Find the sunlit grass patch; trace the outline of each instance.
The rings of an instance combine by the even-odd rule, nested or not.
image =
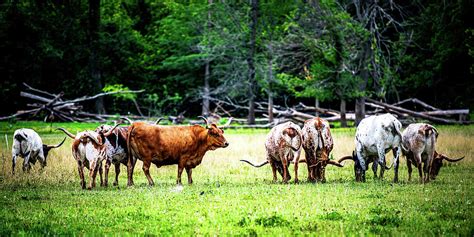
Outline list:
[[[193,171],[194,184],[176,188],[177,166],[151,167],[151,174],[155,182],[155,187],[149,187],[139,161],[135,169],[135,187],[126,187],[126,168],[122,165],[118,186],[98,187],[91,191],[80,189],[77,165],[71,154],[71,141],[69,137],[61,148],[52,150],[47,167],[41,171],[37,163],[31,172],[26,174],[19,170],[15,175],[11,175],[11,148],[5,146],[4,132],[0,134],[0,235],[34,234],[39,235],[107,234],[114,235],[126,233],[138,234],[177,235],[376,235],[472,235],[474,226],[474,189],[472,182],[474,175],[473,155],[474,139],[474,126],[440,126],[438,150],[453,157],[466,156],[463,161],[443,166],[437,180],[424,185],[419,183],[415,171],[412,182],[408,182],[405,158],[400,159],[400,183],[392,184],[393,170],[387,171],[383,181],[374,180],[372,172],[368,170],[366,183],[354,183],[353,163],[348,160],[343,168],[329,166],[326,171],[327,183],[323,184],[306,183],[307,170],[304,164],[299,167],[301,184],[281,184],[281,176],[278,183],[272,183],[271,167],[255,168],[238,161],[245,158],[259,163],[265,160],[264,141],[268,130],[227,130],[225,135],[230,144],[228,148],[207,152],[202,164]],[[333,152],[334,159],[350,154],[354,148],[353,129],[332,129],[335,144]],[[55,144],[63,138],[64,134],[53,131],[39,132],[45,143]],[[70,126],[71,131],[96,127],[91,125],[78,128],[68,123],[60,126]],[[109,184],[115,173],[112,168],[109,175]],[[388,154],[389,164],[393,155]],[[290,169],[293,178],[293,165]]]

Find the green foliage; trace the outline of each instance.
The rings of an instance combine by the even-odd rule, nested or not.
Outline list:
[[[113,85],[107,85],[101,90],[104,92],[110,92],[125,91],[129,91],[130,89],[121,84],[115,84]],[[132,101],[136,99],[137,95],[134,93],[120,93],[116,94],[113,94],[112,96],[120,99]]]
[[[467,0],[452,1],[440,4],[427,1],[398,3],[399,8],[390,8],[391,2],[374,2],[385,9],[385,13],[394,17],[392,22],[376,14],[372,26],[384,33],[379,37],[375,36],[366,22],[359,19],[353,1],[272,1],[260,1],[255,53],[257,102],[266,99],[269,94],[273,95],[276,103],[303,98],[316,98],[330,103],[345,98],[349,103],[354,97],[367,96],[379,97],[392,101],[414,95],[438,107],[465,107],[474,105],[472,97],[468,92],[472,90],[473,29],[468,24],[473,5]],[[211,96],[245,103],[248,98],[248,71],[250,7],[248,2],[237,2],[177,1],[121,0],[117,1],[101,1],[98,46],[94,51],[97,56],[101,85],[119,85],[132,89],[146,89],[146,94],[134,98],[138,104],[149,109],[148,114],[181,112],[192,108],[189,114],[197,115],[202,92],[204,67],[209,62]],[[0,58],[0,90],[2,95],[0,103],[11,105],[0,113],[7,114],[26,107],[19,95],[23,82],[54,93],[63,91],[70,98],[96,93],[90,70],[91,46],[88,27],[89,5],[88,1],[38,1],[8,1],[0,6],[0,50],[4,52]],[[134,105],[126,102],[131,95],[118,95],[119,99],[105,97],[107,113],[127,113],[135,110]],[[361,74],[366,68],[368,73],[366,89],[361,90],[364,80]],[[365,45],[371,50],[364,56]],[[92,103],[84,108],[90,111]],[[400,27],[394,26],[396,20]],[[443,90],[443,96],[437,95]]]

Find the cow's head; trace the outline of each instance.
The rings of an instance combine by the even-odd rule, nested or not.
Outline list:
[[[456,159],[452,159],[443,154],[437,153],[435,150],[434,158],[432,162],[432,165],[430,175],[430,179],[435,180],[437,175],[438,175],[440,170],[443,165],[443,160],[446,160],[450,162],[456,162],[461,160],[465,157],[458,158]]]
[[[224,130],[213,123],[209,126],[207,119],[201,116],[199,117],[205,120],[208,137],[208,143],[211,150],[214,150],[218,148],[224,148],[228,146],[229,144],[225,138],[224,135]],[[229,125],[231,120],[231,118],[228,122]]]
[[[354,163],[354,168],[355,178],[356,182],[365,182],[365,172],[361,165],[357,156],[357,152],[353,151],[352,156],[346,156],[341,158],[337,161],[336,162],[340,164],[345,160],[353,160],[355,164]]]
[[[45,163],[50,150],[54,148],[58,148],[59,147],[63,144],[66,139],[66,136],[59,144],[55,145],[47,145],[43,144],[43,154],[45,159]]]

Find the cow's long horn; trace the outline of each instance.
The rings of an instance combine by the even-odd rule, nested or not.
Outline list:
[[[131,124],[133,124],[133,121],[127,117],[123,117],[121,118],[126,120]]]
[[[206,128],[208,128],[209,123],[207,119],[206,118],[202,116],[198,116],[198,118],[200,118],[204,120],[206,125]]]
[[[122,124],[120,123],[118,123],[108,131],[106,133],[102,134],[106,137],[110,136],[115,129],[120,125]]]
[[[222,129],[223,128],[224,128],[228,127],[231,123],[233,119],[233,117],[231,117],[227,120],[226,124],[225,124],[221,126],[218,127]]]
[[[269,162],[268,160],[260,164],[256,165],[247,160],[242,159],[242,160],[239,161],[245,162],[249,164],[254,167],[257,167],[258,168],[263,166],[269,163]]]
[[[337,161],[337,163],[341,163],[346,160],[354,160],[352,156],[345,156],[341,158]]]
[[[57,128],[57,130],[63,131],[64,133],[70,137],[70,138],[75,139],[75,136],[71,133],[65,129],[60,127],[61,128]]]
[[[458,158],[452,159],[444,155],[442,155],[443,159],[448,161],[451,162],[456,162],[461,160],[464,159],[464,156],[460,158]]]
[[[93,136],[90,132],[86,132],[86,136],[93,140],[96,144],[101,145],[103,145],[101,142],[100,143],[96,136]]]
[[[155,121],[155,125],[159,125],[157,124],[161,123],[159,122],[165,118],[161,117],[159,118]]]
[[[333,160],[329,160],[328,163],[329,164],[339,167],[344,167],[342,164],[338,162]]]
[[[51,148],[49,149],[54,148],[58,148],[59,147],[65,142],[66,138],[65,136],[64,139],[59,144],[55,145],[47,145],[47,148]]]

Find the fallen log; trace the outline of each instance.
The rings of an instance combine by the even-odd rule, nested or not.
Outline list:
[[[430,121],[445,124],[469,124],[469,122],[467,121],[460,121],[448,119],[440,118],[418,112],[413,111],[399,107],[388,104],[381,102],[368,98],[366,98],[366,101],[370,102],[377,105],[383,106],[384,108],[400,112],[401,113],[405,113],[414,117],[422,118]]]
[[[403,100],[396,103],[392,104],[392,106],[399,106],[408,102],[412,102],[412,103],[420,105],[425,108],[431,110],[439,110],[439,109],[432,106],[416,98],[410,98]]]

